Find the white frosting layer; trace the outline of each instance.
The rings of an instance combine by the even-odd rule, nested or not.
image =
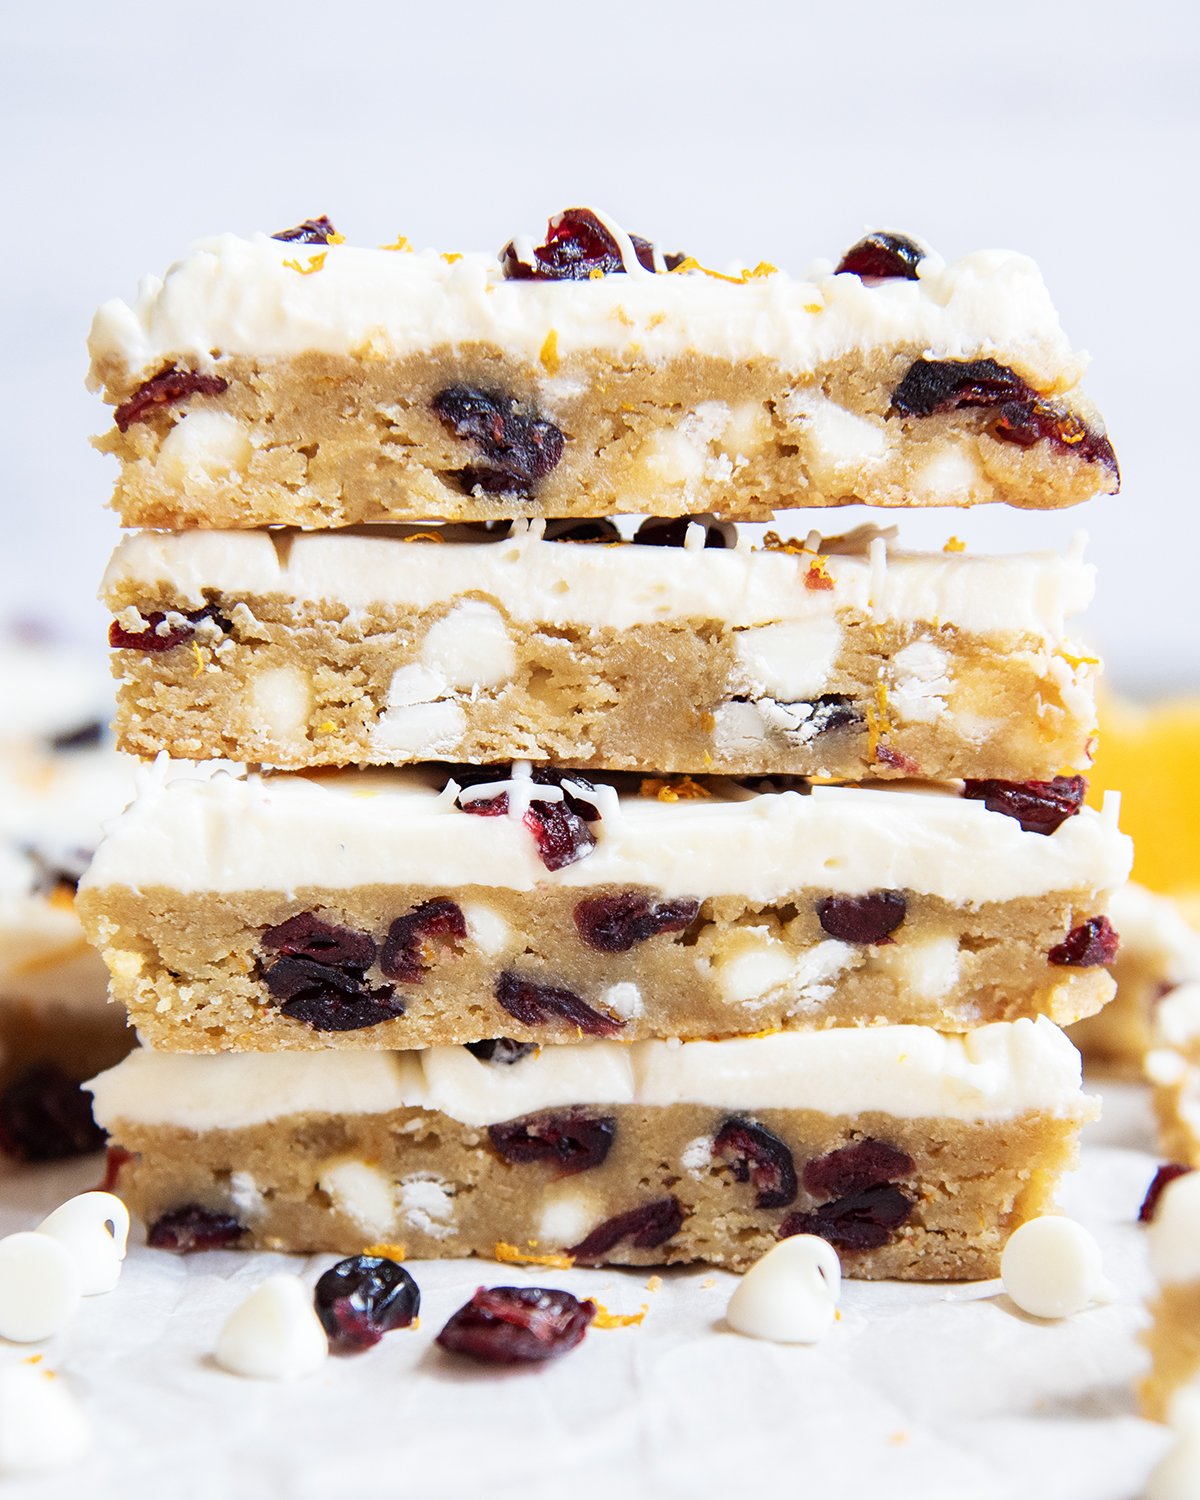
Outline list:
[[[1064,637],[1065,621],[1088,605],[1094,592],[1094,568],[1081,562],[1081,543],[1066,558],[1042,552],[1004,557],[893,553],[882,566],[866,555],[832,555],[825,564],[834,589],[808,589],[804,582],[812,557],[741,549],[680,549],[640,546],[604,547],[545,542],[528,530],[504,543],[441,545],[342,533],[299,533],[278,549],[268,533],[198,531],[173,534],[146,532],[125,537],[104,574],[100,597],[117,609],[134,592],[164,585],[181,608],[198,609],[207,602],[204,590],[217,588],[229,595],[282,594],[296,601],[337,601],[355,610],[386,603],[422,610],[469,592],[489,595],[515,620],[624,629],[652,621],[694,617],[721,620],[734,629],[790,620],[829,620],[840,609],[870,612],[876,621],[939,620],[973,633],[1014,632],[1057,643]]]
[[[1200,1173],[1193,1172],[1170,1182],[1162,1194],[1147,1232],[1150,1245],[1151,1266],[1160,1284],[1200,1281]]]
[[[442,1047],[407,1053],[345,1051],[187,1056],[141,1049],[90,1083],[97,1121],[110,1128],[118,1121],[192,1129],[241,1128],[298,1113],[376,1113],[407,1106],[439,1111],[475,1128],[570,1104],[699,1104],[728,1110],[809,1109],[834,1116],[874,1111],[899,1117],[997,1121],[1033,1110],[1080,1120],[1094,1113],[1094,1101],[1081,1092],[1079,1055],[1061,1031],[1044,1018],[985,1026],[964,1036],[944,1036],[924,1026],[853,1028],[708,1042],[585,1043],[569,1048],[546,1048],[511,1064],[482,1063],[463,1047]]]
[[[165,782],[162,756],[133,805],[111,824],[82,885],[164,886],[183,892],[339,888],[370,883],[497,887],[516,890],[606,884],[651,886],[669,898],[729,894],[768,902],[805,888],[859,893],[878,888],[910,890],[961,903],[1007,900],[1065,890],[1107,891],[1126,880],[1132,859],[1132,842],[1117,829],[1115,816],[1084,808],[1050,836],[1023,832],[1019,824],[975,801],[931,791],[820,787],[811,791],[756,794],[726,783],[730,796],[670,803],[597,791],[604,819],[595,825],[598,847],[584,859],[551,873],[541,862],[531,833],[518,817],[472,817],[453,807],[453,790],[439,792],[423,770],[344,772],[311,780],[293,773],[241,779],[220,770]]]
[[[796,280],[782,271],[735,284],[697,272],[658,275],[618,274],[583,282],[506,282],[494,255],[397,252],[346,245],[304,246],[255,235],[249,241],[227,233],[201,242],[162,279],[145,275],[132,307],[113,299],[96,312],[88,344],[94,360],[117,357],[135,374],[153,374],[168,360],[182,359],[194,368],[213,368],[214,354],[277,357],[305,352],[408,354],[447,345],[491,343],[535,363],[553,332],[559,361],[592,347],[657,363],[690,350],[739,362],[764,355],[797,373],[880,344],[916,345],[934,358],[1002,357],[1041,390],[1076,384],[1084,361],[1072,353],[1036,265],[1025,256],[1003,251],[981,251],[947,265],[933,254],[922,261],[916,281],[893,279],[873,285],[817,267],[811,280]],[[552,404],[555,381],[543,386]]]

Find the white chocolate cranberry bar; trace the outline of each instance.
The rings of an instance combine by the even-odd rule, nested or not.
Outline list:
[[[1106,968],[1118,944],[1104,911],[1108,891],[1126,879],[1132,850],[1116,824],[1114,799],[1103,814],[1081,805],[1082,778],[1018,787],[997,783],[943,789],[829,787],[757,791],[725,778],[627,781],[626,793],[567,771],[534,771],[528,763],[450,776],[447,767],[238,777],[222,772],[166,782],[151,774],[138,801],[111,826],[79,891],[78,910],[113,974],[112,989],[148,1043],[179,1051],[411,1047],[508,1035],[522,1041],[571,1043],[583,1037],[723,1036],[776,1029],[919,1022],[950,1031],[1041,1013],[1064,1023],[1097,1010],[1113,992]]]
[[[966,1280],[995,1275],[1007,1235],[1050,1205],[1059,1173],[1074,1165],[1078,1128],[1096,1106],[1081,1090],[1078,1053],[1046,1019],[987,1026],[959,1038],[916,1026],[842,1030],[712,1042],[594,1043],[540,1050],[503,1043],[402,1052],[181,1056],[142,1050],[91,1083],[97,1116],[112,1134],[114,1186],[147,1224],[149,1244],[177,1249],[229,1246],[350,1254],[382,1241],[418,1258],[476,1255],[530,1262],[652,1264],[705,1260],[743,1270],[782,1236],[813,1232],[835,1244],[849,1276]]]
[[[1024,255],[988,250],[948,263],[902,235],[876,235],[797,279],[769,264],[718,275],[689,257],[669,259],[591,210],[570,210],[553,220],[544,245],[524,238],[498,256],[351,246],[324,220],[245,240],[229,233],[201,242],[161,278],[145,277],[133,305],[106,302],[92,323],[90,384],[115,407],[115,425],[98,443],[121,462],[114,504],[124,523],[165,529],[294,525],[315,528],[434,517],[595,516],[625,512],[769,519],[775,508],[863,502],[883,506],[967,505],[996,500],[1027,508],[1059,508],[1118,488],[1117,463],[1099,417],[1079,388],[1086,360],[1069,346],[1036,266]]]
[[[1200,1175],[1194,1171],[1166,1183],[1154,1205],[1148,1231],[1151,1267],[1158,1283],[1158,1296],[1150,1302],[1151,1325],[1141,1337],[1152,1357],[1152,1368],[1140,1385],[1142,1412],[1149,1420],[1167,1421],[1173,1394],[1182,1386],[1194,1382],[1200,1370]]]
[[[1089,766],[1095,740],[1094,659],[1066,638],[1066,621],[1091,598],[1094,568],[1081,562],[1082,533],[1065,559],[1052,552],[995,558],[889,551],[890,536],[868,528],[845,538],[733,543],[732,529],[690,523],[647,523],[638,538],[693,526],[696,545],[622,544],[610,522],[577,522],[596,542],[574,541],[572,522],[551,523],[570,539],[546,540],[539,521],[490,538],[469,527],[396,528],[391,535],[234,532],[139,533],[120,544],[105,574],[101,595],[113,614],[114,670],[121,680],[117,726],[123,747],[142,756],[219,757],[296,769],[319,765],[529,759],[608,769],[868,777],[1051,779],[1063,766]]]

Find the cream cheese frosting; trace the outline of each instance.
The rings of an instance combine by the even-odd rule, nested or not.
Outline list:
[[[145,275],[131,307],[116,299],[98,309],[89,337],[92,388],[102,383],[105,362],[120,361],[134,374],[152,375],[171,360],[209,371],[222,354],[280,358],[308,351],[399,357],[444,346],[494,344],[534,363],[553,332],[560,362],[588,349],[622,354],[635,344],[639,359],[653,363],[691,352],[736,361],[765,357],[800,375],[828,362],[884,344],[915,347],[940,360],[999,356],[1041,392],[1066,391],[1080,380],[1085,360],[1070,350],[1036,264],[1023,254],[981,251],[948,264],[931,254],[920,263],[916,280],[891,279],[872,285],[819,264],[798,280],[780,270],[733,282],[702,273],[621,274],[580,282],[506,281],[496,256],[363,248],[342,243],[310,248],[256,234],[247,239],[226,233],[200,242],[161,278]],[[542,385],[552,407],[556,381]]]
[[[737,548],[600,547],[543,541],[540,525],[519,523],[512,538],[493,543],[427,543],[374,535],[202,531],[134,533],[119,544],[104,574],[99,597],[117,611],[133,594],[162,586],[187,610],[204,607],[208,588],[230,595],[281,595],[297,601],[335,601],[355,610],[388,603],[421,610],[467,593],[491,596],[514,620],[624,629],[656,621],[686,618],[720,619],[732,628],[752,628],[787,619],[827,619],[843,608],[871,614],[876,621],[936,620],[972,633],[1022,633],[1055,643],[1064,639],[1066,620],[1087,606],[1094,592],[1094,568],[1081,560],[1086,537],[1080,533],[1064,558],[1051,552],[997,556],[889,551],[881,540],[869,553],[829,556],[823,561],[833,589],[810,589],[804,583],[813,556]]]
[[[541,1050],[510,1064],[485,1064],[463,1047],[438,1047],[419,1052],[326,1051],[299,1053],[175,1055],[142,1048],[89,1083],[96,1120],[110,1130],[120,1121],[201,1131],[242,1128],[301,1113],[370,1114],[408,1107],[436,1110],[472,1128],[568,1105],[704,1105],[728,1110],[807,1109],[835,1116],[875,1111],[899,1117],[995,1121],[1033,1111],[1082,1120],[1096,1114],[1096,1101],[1082,1093],[1079,1055],[1062,1032],[1045,1017],[985,1026],[963,1036],[947,1036],[921,1026],[851,1028],[709,1042],[598,1042]]]
[[[1126,880],[1132,861],[1132,841],[1117,828],[1118,799],[1112,797],[1104,814],[1085,807],[1050,836],[1024,832],[1015,820],[987,810],[983,803],[932,790],[818,786],[807,796],[795,791],[756,793],[730,782],[709,798],[668,803],[598,788],[597,846],[589,856],[554,872],[542,865],[532,836],[519,817],[469,817],[454,806],[455,787],[430,770],[348,771],[312,779],[290,773],[245,777],[197,766],[195,776],[166,779],[169,763],[161,755],[133,805],[111,824],[81,887],[166,887],[180,892],[333,889],[365,884],[496,887],[515,890],[609,884],[652,887],[668,899],[731,894],[766,903],[807,887],[851,893],[883,888],[920,892],[960,904],[1040,896],[1056,890],[1108,891]]]

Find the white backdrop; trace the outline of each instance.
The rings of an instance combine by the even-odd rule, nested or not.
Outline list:
[[[438,248],[494,248],[568,204],[594,201],[634,230],[720,267],[735,255],[799,271],[815,255],[837,256],[866,227],[900,227],[952,256],[993,245],[1023,249],[1039,259],[1071,338],[1094,355],[1089,389],[1107,418],[1124,472],[1124,495],[1063,513],[925,513],[902,528],[910,543],[939,545],[952,530],[976,548],[1060,547],[1083,525],[1102,574],[1089,632],[1107,653],[1111,682],[1138,697],[1200,687],[1194,404],[1200,214],[1197,207],[1198,17],[1192,4],[1059,0],[997,6],[962,0],[731,4],[646,0],[641,5],[391,0],[210,0],[161,4],[42,0],[5,9],[0,92],[7,185],[2,202],[4,352],[0,404],[8,553],[0,621],[50,617],[69,638],[100,642],[106,623],[93,592],[118,528],[104,508],[114,465],[88,448],[87,435],[108,425],[104,408],[83,390],[85,336],[94,306],[114,294],[129,299],[143,270],[161,273],[192,239],[223,230],[274,230],[325,212],[351,240],[378,244],[400,232]]]

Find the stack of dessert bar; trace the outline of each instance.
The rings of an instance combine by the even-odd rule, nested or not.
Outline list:
[[[658,249],[591,210],[570,210],[495,256],[350,247],[323,218],[274,236],[214,238],[94,322],[92,380],[115,408],[116,510],[132,528],[106,572],[122,746],[155,763],[83,881],[78,906],[144,1046],[91,1085],[116,1149],[111,1176],[159,1245],[353,1251],[403,1242],[409,1255],[645,1264],[704,1260],[742,1269],[783,1236],[812,1232],[832,1241],[857,1277],[960,1278],[993,1275],[1010,1231],[1045,1210],[1091,1108],[1065,1026],[1106,1003],[1116,939],[1104,908],[1132,862],[1115,810],[1084,807],[1096,664],[1066,636],[1093,585],[1079,548],[1003,558],[903,551],[893,528],[792,536],[751,525],[789,507],[1008,504],[1050,509],[1116,489],[1116,463],[1034,264],[998,251],[947,264],[906,237],[876,234],[798,280],[768,264],[721,275]],[[167,778],[169,757],[200,762],[193,776]]]

